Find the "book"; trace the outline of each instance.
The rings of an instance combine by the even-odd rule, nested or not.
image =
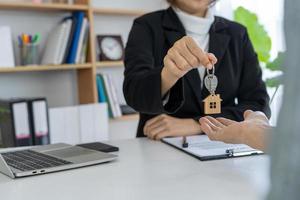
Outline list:
[[[74,28],[74,32],[70,47],[69,51],[68,49],[68,54],[67,58],[66,63],[71,64],[75,64],[76,60],[76,57],[78,49],[79,41],[80,37],[81,29],[84,19],[84,12],[77,11],[79,12],[73,12]]]
[[[105,93],[107,97],[107,101],[109,108],[109,109],[111,113],[110,112],[110,117],[114,118],[117,117],[117,113],[114,106],[114,102],[113,98],[112,93],[109,82],[108,77],[106,74],[102,74],[103,81],[104,83]]]
[[[41,64],[45,65],[49,64],[53,64],[56,65],[61,64],[62,61],[60,60],[62,52],[61,51],[64,40],[65,33],[68,27],[68,23],[62,22],[64,23],[59,23],[49,35],[47,41],[43,56],[42,57]]]
[[[63,64],[64,62],[65,55],[67,51],[67,47],[69,38],[71,34],[72,24],[72,19],[70,18],[65,19],[62,23],[65,23],[65,30],[63,34],[63,38],[61,44],[60,43],[59,53],[59,57],[58,62],[59,64]]]
[[[67,60],[69,53],[73,40],[74,35],[76,26],[76,18],[73,17],[75,16],[67,16],[69,17],[65,17],[64,20],[71,19],[72,21],[72,23],[70,33],[68,39],[67,46],[63,56],[63,63],[67,63]]]
[[[82,26],[81,27],[79,39],[78,44],[78,46],[75,59],[75,63],[80,63],[80,61],[83,45],[84,47],[84,41],[85,35],[88,33],[86,32],[88,25],[88,21],[86,17],[83,20]]]
[[[105,103],[103,102],[107,103],[107,98],[105,93],[104,84],[102,77],[99,75],[97,75],[96,79],[97,83],[98,95],[99,103]]]
[[[87,59],[88,48],[89,36],[89,23],[87,23],[87,24],[84,37],[83,41],[83,45],[81,49],[79,61],[79,63],[86,63]]]
[[[111,91],[112,97],[112,101],[113,101],[112,103],[116,112],[116,117],[121,117],[122,115],[122,114],[119,102],[117,96],[117,91],[113,81],[112,76],[111,74],[107,74],[108,81],[109,87]]]
[[[13,48],[13,44],[12,37],[11,28],[7,26],[1,26],[0,29],[0,67],[15,67],[14,52]]]

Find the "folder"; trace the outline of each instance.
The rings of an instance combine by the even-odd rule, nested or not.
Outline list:
[[[51,133],[50,137],[51,139],[51,143],[59,143],[63,142],[71,144],[76,144],[80,143],[80,134],[79,113],[79,107],[77,106],[71,106],[69,107],[51,108],[49,112],[50,116],[50,127]]]
[[[74,12],[73,17],[74,33],[71,44],[68,54],[67,59],[67,63],[70,64],[75,64],[76,60],[76,56],[78,49],[79,42],[81,29],[83,24],[84,16],[84,12]]]
[[[183,137],[175,137],[165,138],[161,141],[176,148],[202,161],[221,159],[237,157],[245,156],[258,155],[263,154],[263,152],[252,148],[246,145],[242,144],[227,144],[222,142],[209,140],[208,136],[204,135],[196,135],[194,136],[190,136],[186,137],[187,147],[183,146]]]
[[[36,99],[29,99],[28,102],[29,110],[30,114],[31,132],[34,146],[35,145],[45,145],[50,143],[50,139],[49,134],[50,136],[49,126],[48,109],[47,102],[45,98],[38,98]]]
[[[26,146],[33,145],[31,131],[29,111],[28,104],[26,100],[22,99],[15,99],[11,100],[0,100],[0,129],[1,147],[9,147]]]

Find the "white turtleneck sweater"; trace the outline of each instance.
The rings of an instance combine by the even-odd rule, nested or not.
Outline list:
[[[174,10],[184,27],[187,35],[188,36],[192,37],[203,51],[208,52],[209,48],[209,31],[211,26],[214,21],[214,16],[211,9],[208,9],[208,10],[205,17],[203,18],[189,14],[179,9],[180,8],[173,7]],[[203,85],[203,80],[205,73],[205,69],[202,65],[197,68],[198,69],[201,80],[201,89]]]

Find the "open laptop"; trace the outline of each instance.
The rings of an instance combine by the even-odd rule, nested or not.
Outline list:
[[[60,144],[55,144],[35,147],[19,150],[14,149],[0,154],[0,172],[12,178],[15,178],[42,174],[59,171],[93,165],[111,161],[117,158],[117,156],[112,154],[104,153],[97,151],[77,146],[74,146],[62,143],[58,143]]]

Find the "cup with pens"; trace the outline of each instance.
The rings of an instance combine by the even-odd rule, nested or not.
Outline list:
[[[38,65],[39,63],[39,48],[40,34],[31,35],[29,34],[22,34],[18,36],[18,39],[20,51],[20,57],[21,65]]]

